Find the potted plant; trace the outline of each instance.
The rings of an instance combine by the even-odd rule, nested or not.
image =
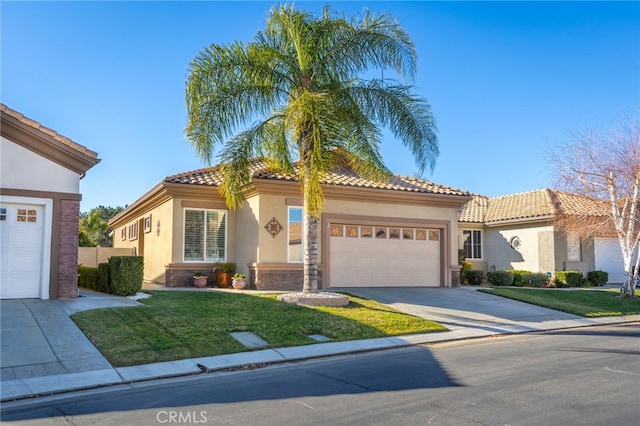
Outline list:
[[[217,277],[217,283],[218,287],[223,288],[228,288],[231,283],[231,278],[235,271],[236,267],[235,263],[231,262],[227,262],[225,263],[219,263],[215,266],[218,272]]]
[[[202,273],[200,272],[196,272],[193,277],[194,285],[194,286],[198,288],[202,288],[206,287],[208,279],[208,277]]]
[[[237,273],[233,275],[232,280],[232,284],[233,288],[238,289],[244,289],[246,285],[246,274]]]

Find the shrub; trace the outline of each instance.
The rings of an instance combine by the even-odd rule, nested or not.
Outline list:
[[[467,274],[472,268],[472,263],[467,261],[462,261],[460,264],[461,268],[460,275],[460,282],[463,283],[468,283],[468,278]]]
[[[524,285],[523,278],[524,276],[532,274],[532,272],[531,271],[521,270],[510,270],[506,271],[509,272],[513,274],[514,278],[513,285],[516,286],[522,286]]]
[[[555,281],[556,287],[579,287],[583,284],[584,280],[582,273],[576,270],[570,271],[556,271],[555,276]]]
[[[95,289],[97,284],[98,278],[98,269],[91,267],[86,267],[78,264],[78,274],[79,272],[78,281],[78,285],[85,288],[90,289]]]
[[[492,272],[487,272],[487,281],[493,285],[500,286],[508,286],[512,285],[514,280],[514,276],[511,272],[505,271],[496,271]]]
[[[467,279],[469,284],[475,285],[479,285],[482,283],[484,276],[484,272],[481,270],[468,270],[466,276],[467,274]]]
[[[597,271],[592,271],[588,272],[588,274],[587,278],[593,285],[597,286],[601,286],[605,285],[608,281],[609,277],[607,272],[599,270]]]
[[[236,264],[233,262],[217,262],[215,265],[214,270],[217,270],[217,272],[222,273],[227,273],[234,274],[236,270]]]
[[[545,273],[531,273],[523,276],[523,282],[525,286],[538,287],[542,288],[547,286],[549,282],[549,276]]]
[[[116,295],[125,296],[135,295],[142,288],[143,272],[143,257],[139,256],[112,256],[109,260],[111,283],[111,293]]]
[[[110,272],[110,267],[109,263],[99,263],[98,266],[98,281],[96,289],[97,291],[105,293],[112,293],[111,285]]]

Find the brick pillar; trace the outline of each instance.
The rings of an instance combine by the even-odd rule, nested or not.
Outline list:
[[[61,200],[61,210],[59,252],[59,261],[58,265],[51,265],[52,268],[58,266],[57,296],[65,298],[75,298],[78,294],[77,265],[78,255],[78,238],[79,226],[80,202],[73,200]],[[56,285],[56,283],[51,283],[51,285]]]

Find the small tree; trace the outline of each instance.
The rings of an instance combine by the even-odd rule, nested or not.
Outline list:
[[[89,212],[81,213],[79,224],[79,247],[94,247],[98,245],[102,247],[112,247],[112,242],[108,221],[124,209],[122,207],[106,207],[101,205],[95,208],[92,208]]]
[[[626,116],[614,127],[604,132],[593,129],[578,132],[572,140],[562,146],[552,155],[557,174],[557,186],[570,192],[588,197],[592,201],[589,205],[590,214],[579,214],[575,211],[570,211],[559,218],[567,231],[584,236],[615,235],[619,242],[622,253],[626,279],[621,292],[624,297],[632,297],[640,260],[638,253],[640,238],[639,206],[640,198],[640,131],[638,114]]]

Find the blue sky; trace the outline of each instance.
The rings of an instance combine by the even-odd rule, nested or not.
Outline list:
[[[374,12],[389,12],[395,16],[411,35],[418,51],[418,71],[414,83],[417,92],[429,101],[438,125],[441,154],[434,172],[423,177],[434,182],[491,196],[551,187],[553,176],[546,149],[569,139],[579,128],[611,126],[623,113],[640,107],[640,2],[426,2],[330,2],[333,9],[350,15],[367,7]],[[4,0],[1,5],[1,102],[99,153],[101,160],[81,182],[82,212],[98,205],[116,206],[129,204],[169,175],[203,167],[184,136],[186,121],[185,84],[189,62],[208,44],[224,44],[237,40],[249,42],[258,30],[263,30],[267,14],[275,2],[16,2]],[[390,136],[382,144],[386,165],[395,173],[412,176],[417,172],[411,153]],[[318,14],[325,2],[297,2],[295,6]]]

